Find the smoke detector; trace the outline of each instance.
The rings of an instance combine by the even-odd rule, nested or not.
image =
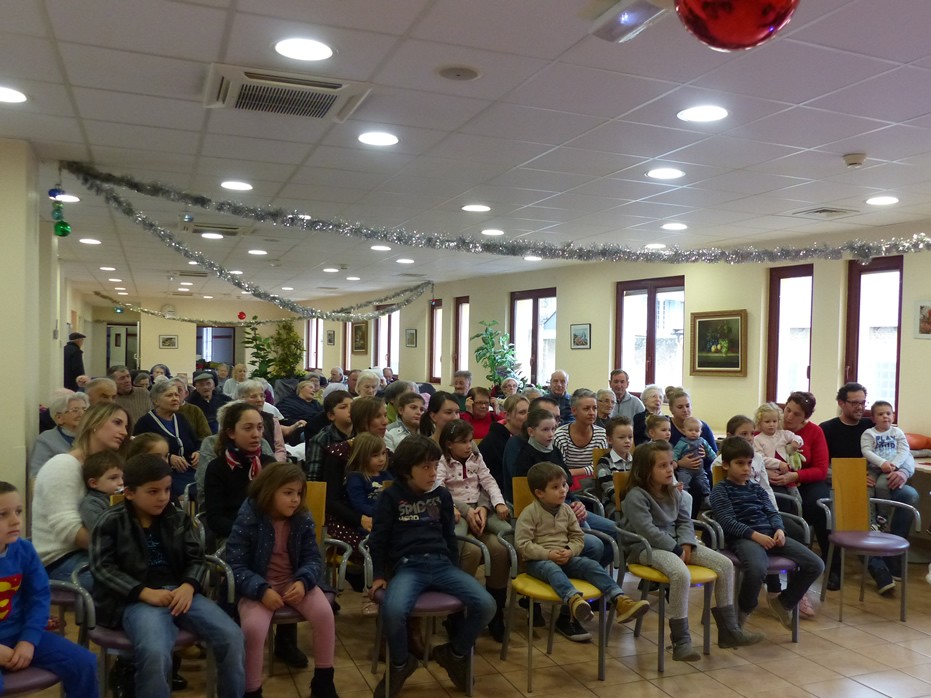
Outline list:
[[[867,157],[865,153],[849,153],[842,156],[847,169],[857,169],[863,166],[866,158]]]

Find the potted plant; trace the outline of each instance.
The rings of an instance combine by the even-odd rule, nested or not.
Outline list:
[[[516,349],[510,341],[509,334],[495,329],[498,324],[495,320],[479,322],[485,329],[480,333],[472,336],[469,340],[479,340],[479,345],[474,351],[475,360],[489,372],[485,376],[496,389],[504,379],[510,377],[516,378],[523,387],[526,382],[520,371],[521,366],[516,357]]]

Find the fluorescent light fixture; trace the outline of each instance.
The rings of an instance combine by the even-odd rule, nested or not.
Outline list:
[[[78,240],[80,243],[88,245],[98,245],[102,244],[101,241],[93,238],[82,238]]]
[[[348,281],[359,281],[360,279],[360,277],[356,276],[350,276],[346,277],[347,282]]]
[[[646,245],[645,244],[645,249],[652,250],[661,250],[666,248],[666,245],[662,243],[651,243]]]
[[[667,9],[659,6],[660,2],[653,3],[648,0],[621,0],[600,15],[593,23],[589,30],[590,34],[609,42],[620,43],[630,40],[667,13]]]
[[[542,261],[542,258],[538,256],[534,255],[526,255],[525,257],[524,255],[524,260],[530,262],[537,262]]]
[[[366,132],[359,135],[358,140],[364,144],[383,147],[397,144],[400,140],[394,135],[387,132],[382,132],[374,131],[372,132]]]
[[[225,238],[222,234],[218,233],[205,232],[200,234],[203,239],[214,240],[221,240]]]
[[[242,275],[244,272],[240,270],[232,270],[228,272],[232,275]]]
[[[335,267],[325,267],[327,268],[323,268],[323,272],[328,273],[338,273],[339,269]]]
[[[128,292],[118,292],[117,295],[122,296],[127,296],[129,295]]]
[[[369,248],[374,251],[389,251],[392,249],[390,246],[384,245],[373,245]]]
[[[116,268],[109,266],[103,266],[98,268],[101,269],[99,270],[109,272],[116,271]]]
[[[246,182],[239,181],[233,180],[229,180],[221,183],[221,187],[231,190],[240,191],[249,191],[253,189],[252,185]]]
[[[722,107],[715,105],[700,105],[685,109],[677,113],[677,118],[683,121],[690,122],[697,122],[701,123],[718,121],[728,117],[728,111]]]
[[[122,279],[116,278],[109,278],[108,281],[111,282],[118,283],[122,282]]]
[[[651,178],[665,180],[677,179],[682,177],[686,174],[684,172],[675,168],[667,167],[663,167],[659,168],[655,168],[647,172],[646,175]]]
[[[487,212],[491,210],[489,206],[482,204],[469,204],[461,207],[461,211],[472,212]]]
[[[27,101],[27,98],[25,94],[17,90],[6,87],[0,87],[0,102],[9,103],[21,103]]]
[[[680,231],[685,230],[689,227],[685,224],[681,223],[666,223],[661,226],[662,230],[671,231]]]
[[[294,287],[286,286],[280,287],[285,291],[293,291],[294,289]]]
[[[252,295],[251,292],[247,291],[241,291],[241,295]]]
[[[184,287],[179,287],[177,290],[180,292],[190,292],[191,289]]]
[[[253,249],[248,251],[248,254],[256,256],[263,256],[268,254],[266,250],[258,249]]]
[[[895,204],[899,202],[899,199],[894,196],[884,195],[882,196],[878,196],[872,197],[866,200],[866,204],[874,206],[887,206]]]
[[[485,229],[481,231],[482,235],[494,237],[497,236],[503,236],[505,231],[498,229]]]
[[[400,258],[395,261],[400,264],[412,264],[416,261],[415,260],[408,258]]]
[[[193,283],[191,282],[180,282],[180,285],[183,286],[193,286]]]
[[[194,261],[190,261],[189,260],[188,265],[195,266],[199,264],[198,262]]]
[[[204,294],[203,299],[213,299],[213,296],[209,295],[205,295]]]
[[[289,38],[275,43],[275,51],[281,55],[295,60],[308,61],[317,61],[329,59],[333,54],[333,50],[324,43],[312,39],[298,38]]]
[[[119,291],[124,291],[127,289],[124,287],[114,287],[114,290]]]

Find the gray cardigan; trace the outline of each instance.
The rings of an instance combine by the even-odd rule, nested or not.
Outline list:
[[[675,552],[678,556],[682,551],[681,546],[686,544],[694,546],[698,545],[688,507],[683,502],[681,494],[676,490],[672,497],[658,501],[643,488],[636,487],[626,494],[621,506],[622,512],[621,527],[643,537],[655,549]],[[624,542],[624,553],[632,561],[638,560],[645,547],[640,543]]]

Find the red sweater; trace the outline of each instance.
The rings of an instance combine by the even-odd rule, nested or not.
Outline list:
[[[826,480],[830,460],[829,453],[823,431],[815,422],[808,422],[795,433],[803,439],[805,445],[799,450],[806,460],[798,474],[800,484],[818,482]]]

